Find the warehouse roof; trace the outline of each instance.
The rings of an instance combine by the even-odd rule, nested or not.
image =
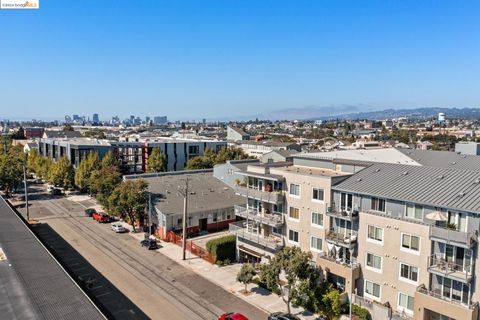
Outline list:
[[[416,203],[433,206],[472,212],[480,212],[480,172],[446,168],[392,164],[380,163],[375,163],[350,177],[333,187],[334,190],[376,196],[384,198]]]
[[[3,199],[0,198],[0,246],[4,259],[0,259],[0,313],[4,319],[106,319],[101,313],[41,243]]]

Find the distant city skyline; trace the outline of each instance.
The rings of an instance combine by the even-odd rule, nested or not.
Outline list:
[[[480,105],[480,60],[480,25],[480,1],[449,2],[425,1],[255,1],[230,2],[218,1],[133,2],[103,1],[96,3],[93,11],[85,2],[43,1],[39,10],[0,10],[0,29],[13,32],[2,32],[0,68],[0,119],[24,119],[61,120],[66,114],[99,115],[102,120],[117,115],[122,119],[134,114],[139,117],[165,115],[172,120],[222,120],[265,118],[299,118],[392,108],[441,107],[475,107]]]

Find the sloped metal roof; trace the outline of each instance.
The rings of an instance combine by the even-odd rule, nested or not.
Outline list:
[[[405,149],[399,148],[395,150],[397,150],[418,163],[424,166],[448,168],[480,171],[480,156],[472,155],[465,155],[454,152],[428,150],[410,149]]]
[[[348,178],[332,188],[338,191],[343,191],[421,204],[464,211],[480,213],[480,171],[464,170],[435,167],[380,163],[375,163]]]

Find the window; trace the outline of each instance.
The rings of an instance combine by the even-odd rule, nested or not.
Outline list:
[[[380,298],[380,285],[377,284],[367,280],[365,280],[365,293],[371,296],[378,298]]]
[[[199,146],[189,146],[188,149],[189,154],[199,154]]]
[[[298,243],[299,233],[296,231],[290,229],[289,232],[289,241],[296,242]]]
[[[419,237],[407,234],[402,234],[401,243],[403,248],[415,251],[419,251],[419,241],[420,243]]]
[[[408,218],[416,219],[421,220],[423,216],[423,206],[411,204],[407,204],[406,207],[406,211],[405,216]]]
[[[369,253],[367,253],[366,258],[366,265],[371,268],[381,270],[382,266],[382,258],[379,256]]]
[[[311,239],[310,248],[319,251],[323,250],[322,249],[322,239],[317,237],[312,236]]]
[[[348,211],[349,213],[352,209],[353,203],[353,194],[341,193],[340,198],[340,204],[341,210]]]
[[[299,219],[299,208],[291,207],[289,209],[289,217],[295,219]]]
[[[313,200],[323,201],[324,199],[324,190],[319,188],[313,188],[312,197]]]
[[[385,200],[383,199],[373,197],[372,199],[371,197],[371,210],[383,212],[387,211],[385,209]]]
[[[321,226],[323,226],[323,214],[321,214],[317,212],[312,212],[312,217],[311,221],[312,225]]]
[[[413,266],[402,263],[400,263],[400,278],[401,278],[415,282],[417,282],[418,278],[418,268]]]
[[[300,185],[294,184],[290,184],[290,188],[289,191],[290,195],[292,195],[299,196],[300,194]]]
[[[413,311],[414,302],[414,298],[403,293],[399,292],[398,305],[400,308],[401,309],[406,309],[410,311]]]
[[[228,175],[233,175],[234,172],[233,169],[229,168],[231,169],[228,169]]]
[[[367,238],[372,240],[379,241],[379,242],[383,241],[383,229],[375,226],[368,225],[368,229]]]

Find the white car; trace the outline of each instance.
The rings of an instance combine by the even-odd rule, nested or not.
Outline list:
[[[113,223],[111,226],[112,230],[117,233],[121,233],[126,232],[126,229],[123,227],[124,226],[118,223]]]

